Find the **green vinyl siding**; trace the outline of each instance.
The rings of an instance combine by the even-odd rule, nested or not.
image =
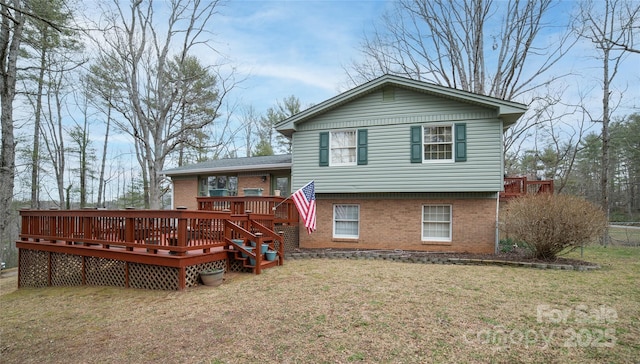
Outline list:
[[[382,102],[381,91],[368,94],[341,107],[325,113],[300,125],[293,138],[292,189],[298,188],[313,179],[317,193],[423,192],[498,192],[502,187],[502,125],[495,115],[495,110],[398,88],[393,101]],[[427,123],[432,124],[440,122],[447,125],[465,125],[465,140],[466,162],[444,163],[412,163],[412,141],[408,133],[413,125],[419,127]],[[320,167],[318,161],[318,150],[312,146],[318,145],[318,134],[344,128],[367,129],[367,164],[335,167]]]

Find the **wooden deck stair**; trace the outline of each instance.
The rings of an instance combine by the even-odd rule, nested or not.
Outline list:
[[[231,245],[232,249],[227,250],[230,258],[240,262],[242,262],[243,267],[251,269],[253,273],[256,273],[256,265],[257,261],[256,256],[256,247],[247,245],[244,239],[233,239]],[[277,256],[275,260],[270,261],[266,259],[266,254],[262,252],[260,262],[260,270],[274,267],[280,265],[280,262]],[[268,246],[267,250],[276,251],[273,240],[271,238],[267,243],[265,238],[262,244],[267,244]],[[249,250],[248,248],[254,248]],[[251,261],[251,260],[253,260],[253,265]]]

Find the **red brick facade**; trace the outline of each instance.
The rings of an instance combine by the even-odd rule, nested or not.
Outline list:
[[[191,210],[197,210],[198,206],[196,198],[198,194],[198,176],[189,176],[187,177],[172,177],[173,187],[173,200],[174,207],[180,206],[184,206]]]
[[[197,209],[198,183],[198,176],[187,176],[183,177],[172,177],[173,188],[174,207],[181,206],[185,206],[189,209]],[[270,177],[268,174],[264,183],[261,176],[238,176],[238,196],[244,196],[244,188],[263,188],[262,196],[268,196],[270,193]]]
[[[394,249],[441,252],[493,253],[495,248],[496,207],[496,199],[443,199],[439,200],[383,199],[341,199],[336,201],[320,199],[317,202],[317,231],[308,236],[305,229],[300,228],[300,248],[382,249]],[[422,205],[448,204],[452,206],[452,242],[429,242],[421,241],[422,231]],[[359,238],[355,240],[339,239],[333,238],[333,206],[335,204],[358,204],[360,208]]]
[[[265,196],[270,195],[270,183],[271,183],[269,174],[264,176],[238,176],[238,196],[244,196],[244,188],[263,188],[262,195]],[[263,181],[263,179],[264,178],[267,180]]]

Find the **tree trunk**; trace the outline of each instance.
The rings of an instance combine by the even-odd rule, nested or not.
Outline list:
[[[2,143],[0,153],[0,242],[11,241],[11,237],[7,236],[8,225],[11,220],[11,216],[15,175],[15,146],[13,116],[13,103],[15,96],[17,61],[21,43],[24,20],[22,13],[17,11],[10,15],[9,9],[5,6],[0,6],[2,17],[0,36],[0,70],[2,77],[0,84],[0,102],[1,110],[0,119],[2,134]],[[16,9],[21,10],[21,0],[14,0],[12,6]],[[7,5],[7,0],[1,0],[0,4]]]
[[[40,149],[40,144],[42,104],[44,80],[46,65],[46,48],[44,45],[41,51],[40,64],[40,68],[37,83],[36,103],[35,107],[34,120],[33,145],[31,167],[31,201],[30,205],[32,209],[37,209],[40,207],[39,194],[39,175],[40,157],[39,153]]]
[[[105,183],[105,170],[107,155],[108,144],[110,128],[111,120],[111,111],[112,109],[110,105],[108,105],[106,127],[102,153],[102,157],[99,176],[99,181],[97,203],[97,207],[105,207],[106,184]]]

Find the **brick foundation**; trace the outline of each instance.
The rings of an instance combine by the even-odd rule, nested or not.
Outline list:
[[[317,231],[309,236],[304,228],[300,228],[300,248],[378,249],[393,249],[444,252],[495,253],[496,200],[487,198],[449,199],[355,199],[325,200],[317,199]],[[428,204],[450,204],[452,208],[452,242],[429,242],[421,241],[422,227],[422,206]],[[333,207],[335,203],[360,205],[360,231],[358,240],[333,239]]]

